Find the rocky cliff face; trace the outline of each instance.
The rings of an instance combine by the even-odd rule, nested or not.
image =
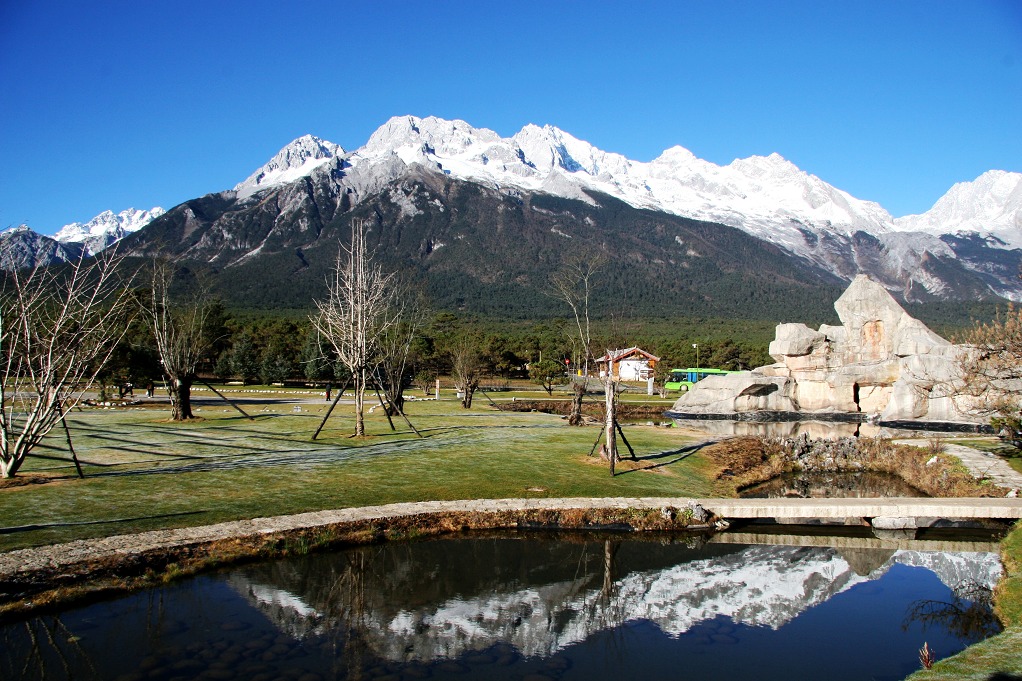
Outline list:
[[[0,233],[0,270],[12,271],[34,267],[38,264],[53,264],[77,260],[81,253],[81,246],[77,244],[63,244],[51,238],[38,234],[23,225]]]
[[[779,324],[768,351],[777,363],[747,372],[704,379],[678,400],[672,410],[681,413],[728,414],[762,411],[819,414],[860,414],[884,421],[907,420],[978,422],[975,405],[955,396],[963,347],[952,345],[905,312],[883,286],[860,274],[834,304],[842,325],[823,325],[817,331],[798,323]]]

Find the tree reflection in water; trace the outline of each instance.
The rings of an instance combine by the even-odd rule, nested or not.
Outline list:
[[[312,679],[440,678],[519,679],[534,673],[551,680],[613,679],[631,675],[668,679],[680,659],[697,678],[703,663],[731,678],[788,678],[784,660],[797,652],[803,662],[816,654],[815,670],[830,678],[897,676],[900,668],[880,654],[839,656],[858,647],[875,651],[904,633],[908,662],[916,666],[920,627],[925,625],[930,645],[945,654],[996,631],[989,608],[989,591],[1001,571],[995,553],[920,552],[881,544],[878,539],[835,538],[841,548],[794,543],[727,543],[727,539],[663,535],[506,533],[368,546],[247,565],[143,593],[0,628],[0,679],[137,679],[277,677],[298,671]],[[967,584],[953,592],[944,584]]]
[[[988,586],[969,580],[952,587],[950,601],[925,599],[914,602],[906,616],[902,629],[908,629],[912,622],[919,622],[925,630],[930,627],[938,627],[952,633],[958,638],[971,643],[983,640],[1001,632],[1003,628],[994,613],[992,605],[992,589]]]

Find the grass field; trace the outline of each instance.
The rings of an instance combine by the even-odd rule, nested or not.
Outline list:
[[[630,424],[624,428],[641,461],[625,461],[612,479],[604,462],[588,455],[599,432],[599,427],[570,428],[557,415],[501,412],[485,399],[477,399],[472,410],[464,411],[453,397],[442,401],[415,401],[407,403],[407,415],[422,437],[397,418],[393,432],[380,408],[367,415],[368,438],[352,440],[352,407],[342,400],[315,443],[310,439],[326,412],[327,404],[318,396],[299,392],[234,394],[254,420],[246,419],[226,403],[203,396],[196,402],[198,421],[171,423],[166,406],[89,409],[71,414],[68,420],[74,446],[86,477],[77,479],[62,430],[54,431],[39,455],[28,460],[19,477],[54,476],[59,480],[0,489],[0,550],[99,536],[314,510],[432,499],[599,496],[707,496],[711,491],[707,461],[687,450],[696,439],[674,428]]]

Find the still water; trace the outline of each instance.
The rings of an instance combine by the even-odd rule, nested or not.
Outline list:
[[[781,475],[764,482],[743,489],[740,496],[747,498],[843,498],[924,497],[924,493],[909,484],[900,476],[878,472],[863,471],[841,472],[822,472],[812,473],[800,471]]]
[[[780,545],[754,535],[719,535],[710,541],[695,537],[533,533],[467,537],[377,545],[243,566],[132,595],[0,627],[0,679],[232,679],[313,681],[331,679],[513,679],[533,681],[623,679],[899,679],[918,669],[917,651],[926,641],[940,659],[1000,630],[988,607],[989,592],[1001,571],[994,543],[886,543],[871,537],[805,538],[804,545]]]

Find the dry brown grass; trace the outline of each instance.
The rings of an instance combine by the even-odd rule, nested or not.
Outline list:
[[[846,470],[880,472],[899,476],[909,484],[932,497],[975,497],[1002,496],[1008,491],[976,478],[955,458],[944,453],[934,454],[931,450],[905,445],[896,445],[883,438],[860,438],[854,441],[856,456],[845,464]],[[802,464],[791,454],[790,447],[782,441],[752,437],[735,437],[707,448],[703,451],[717,465],[715,492],[722,496],[736,496],[739,490],[787,472],[802,470]]]
[[[780,448],[775,444],[762,438],[752,437],[734,437],[704,448],[703,452],[717,467],[714,491],[716,495],[727,497],[736,497],[739,489],[768,480],[786,471],[785,464]]]

